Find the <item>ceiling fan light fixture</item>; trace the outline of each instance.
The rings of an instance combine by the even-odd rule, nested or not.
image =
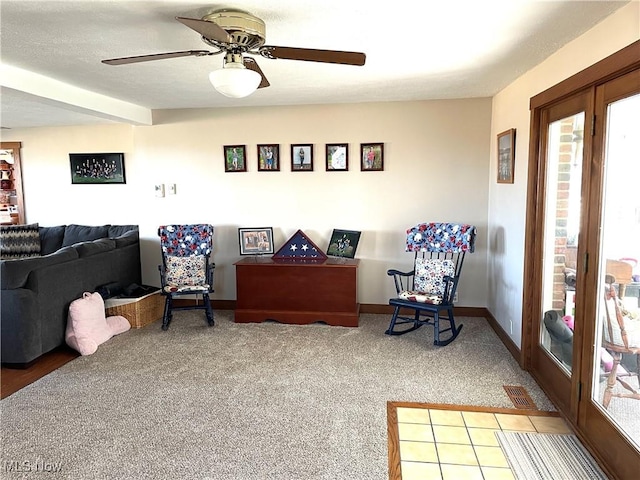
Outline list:
[[[232,62],[227,62],[222,69],[216,70],[210,73],[209,78],[216,91],[230,98],[243,98],[253,93],[258,87],[262,79],[260,74],[252,70],[246,68],[242,63]]]

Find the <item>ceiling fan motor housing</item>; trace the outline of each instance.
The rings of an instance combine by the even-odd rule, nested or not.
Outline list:
[[[205,43],[216,48],[224,50],[231,48],[236,48],[242,52],[253,50],[261,46],[265,43],[266,35],[266,30],[265,23],[260,19],[246,12],[235,10],[219,10],[206,15],[201,19],[215,23],[229,33],[233,40],[233,44],[228,44],[204,37],[202,38]]]

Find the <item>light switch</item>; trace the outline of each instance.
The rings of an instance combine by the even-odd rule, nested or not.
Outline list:
[[[175,195],[176,193],[176,184],[169,184],[168,187],[168,194],[171,195]]]
[[[165,188],[164,184],[156,184],[155,187],[155,196],[158,197],[164,197],[165,195]]]

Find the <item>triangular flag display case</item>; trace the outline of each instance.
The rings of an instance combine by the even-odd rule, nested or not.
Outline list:
[[[290,237],[272,257],[273,261],[296,261],[321,263],[327,260],[326,254],[310,240],[306,234],[299,229],[294,235]]]

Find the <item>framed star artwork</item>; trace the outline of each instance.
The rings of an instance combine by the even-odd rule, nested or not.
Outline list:
[[[313,243],[303,231],[299,230],[290,238],[282,246],[272,257],[273,260],[290,261],[299,261],[319,263],[326,261],[327,257],[319,247]]]

